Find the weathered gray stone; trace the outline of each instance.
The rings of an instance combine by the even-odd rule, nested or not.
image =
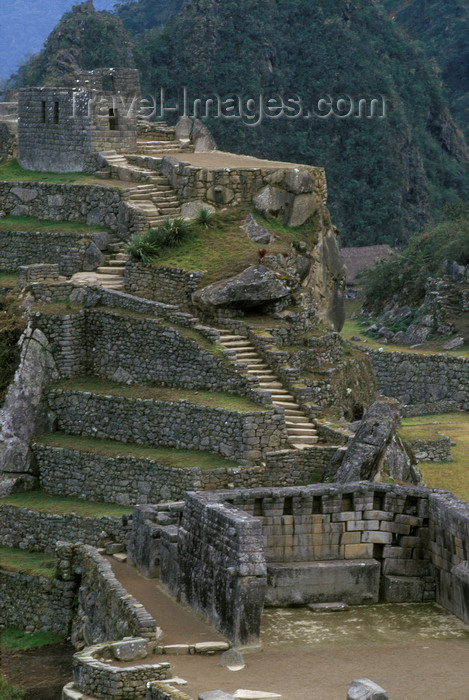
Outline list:
[[[96,244],[92,242],[85,251],[83,262],[83,271],[92,271],[99,267],[103,261],[104,257],[101,251]]]
[[[287,190],[296,194],[310,193],[314,192],[314,180],[312,176],[308,171],[295,168],[290,168],[285,171],[284,183]]]
[[[117,642],[110,645],[111,651],[115,658],[121,661],[128,661],[136,659],[144,659],[147,655],[147,648],[148,640],[143,638],[131,638],[132,639]]]
[[[248,268],[241,273],[231,278],[214,283],[196,292],[193,296],[194,303],[203,308],[231,307],[248,308],[263,305],[277,301],[288,296],[290,292],[278,275],[263,265],[256,265]]]
[[[198,700],[234,700],[234,696],[226,693],[220,690],[215,690],[211,691],[206,691],[198,695]]]
[[[443,345],[443,349],[448,350],[452,350],[460,348],[463,346],[465,341],[463,337],[456,337]]]
[[[334,456],[327,473],[327,479],[343,483],[364,480],[372,480],[387,467],[386,457],[390,456],[390,464],[395,464],[402,472],[411,473],[411,465],[416,462],[411,455],[407,453],[402,443],[395,437],[395,433],[400,423],[399,403],[395,402],[376,401],[367,411],[355,435],[350,442],[343,457],[343,452]],[[339,461],[341,466],[336,467]]]
[[[315,603],[309,604],[306,606],[314,612],[323,612],[327,613],[334,612],[343,612],[348,610],[351,608],[348,604],[341,602],[328,602],[326,603]]]
[[[110,241],[110,234],[104,231],[102,232],[98,232],[91,234],[91,239],[94,243],[101,251],[106,250],[108,246]]]
[[[194,146],[194,152],[198,153],[203,152],[207,152],[217,150],[217,145],[213,136],[209,130],[200,120],[196,119],[194,121],[191,133],[191,140]]]
[[[268,219],[282,214],[284,215],[294,198],[294,195],[280,188],[269,185],[266,185],[253,199],[253,203],[256,210]]]
[[[272,234],[269,230],[264,227],[259,225],[252,215],[253,214],[249,214],[244,222],[243,227],[246,232],[248,237],[255,242],[261,244],[270,244],[273,238]]]
[[[296,227],[300,226],[309,220],[313,216],[317,209],[317,202],[313,193],[308,194],[299,194],[295,196],[287,215],[286,224],[291,227]]]
[[[368,679],[360,679],[352,682],[351,686],[349,688],[347,696],[347,700],[388,700],[388,695],[385,690],[370,680]]]
[[[193,122],[190,118],[186,116],[181,116],[176,125],[175,132],[175,136],[176,140],[188,140],[190,139],[193,126]]]

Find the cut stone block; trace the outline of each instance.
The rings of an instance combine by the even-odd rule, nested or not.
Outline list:
[[[122,661],[128,661],[136,659],[144,659],[147,655],[147,640],[143,638],[134,638],[114,643],[111,646],[111,650],[115,658]]]
[[[284,564],[268,564],[267,588],[265,600],[265,605],[280,606],[296,604],[320,603],[342,601],[349,604],[356,604],[373,603],[378,601],[379,587],[380,565],[375,559],[350,561],[340,560],[330,561],[300,562]],[[372,545],[360,545],[360,547],[372,547]]]
[[[195,649],[195,653],[202,654],[210,654],[227,651],[230,647],[229,643],[223,642],[203,642],[201,643],[196,643],[194,647]]]
[[[263,700],[261,699],[269,700],[278,699],[282,698],[282,695],[274,693],[269,692],[252,690],[244,689],[237,689],[234,694],[234,698],[237,700]]]
[[[425,585],[422,579],[414,577],[392,576],[383,575],[382,580],[382,584],[381,589],[383,602],[390,603],[418,602],[422,602],[424,593]]]
[[[348,604],[341,602],[329,602],[325,603],[313,603],[306,606],[314,612],[341,612],[349,610],[351,608]]]
[[[174,644],[172,645],[167,645],[163,647],[164,653],[167,655],[183,655],[189,653],[189,644]]]

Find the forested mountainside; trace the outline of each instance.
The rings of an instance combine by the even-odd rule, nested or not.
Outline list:
[[[467,139],[469,135],[469,3],[465,0],[394,0],[382,0],[383,4],[396,24],[408,33],[410,37],[421,42],[430,57],[434,58],[441,69],[441,75],[447,94],[451,110],[458,124],[464,131]]]
[[[259,102],[259,95],[300,95],[305,110],[317,109],[319,99],[330,94],[337,109],[328,117],[264,118],[257,126],[247,126],[238,119],[210,119],[220,149],[326,167],[332,214],[346,244],[400,243],[421,226],[427,217],[449,201],[469,198],[468,154],[464,138],[456,128],[443,97],[438,73],[429,61],[423,49],[410,44],[376,0],[187,0],[133,0],[119,3],[117,9],[132,44],[135,64],[141,71],[144,91],[155,94],[162,86],[171,100],[187,86],[190,98],[234,94]],[[84,68],[124,64],[128,48],[119,27],[119,39],[109,42],[108,24],[119,19],[107,13],[95,13],[88,2],[68,13],[49,38],[43,52],[24,67],[17,78],[17,84],[48,83],[58,74],[62,52],[73,46],[75,60]],[[338,117],[337,99],[345,94],[354,98],[384,95],[388,110],[385,118]],[[95,29],[91,39],[87,31],[76,31],[87,12]]]
[[[0,4],[0,79],[6,79],[28,56],[36,53],[42,48],[45,39],[66,11],[76,4],[77,0],[3,0]],[[105,10],[111,10],[116,0],[95,0],[96,9]]]

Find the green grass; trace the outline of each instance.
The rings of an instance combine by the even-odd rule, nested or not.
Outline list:
[[[18,163],[16,159],[11,159],[0,163],[0,181],[33,181],[45,183],[64,184],[94,184],[99,185],[103,183],[98,178],[89,173],[60,173],[32,171],[23,169]]]
[[[9,684],[7,680],[4,677],[0,675],[0,700],[22,700],[25,695],[25,691],[21,689],[15,687]]]
[[[119,517],[132,511],[132,507],[127,507],[114,504],[85,501],[77,498],[64,496],[58,496],[46,493],[42,491],[31,491],[11,495],[0,499],[0,505],[9,505],[26,508],[36,511],[52,513],[59,515],[64,515],[73,513],[81,517],[101,517],[106,516],[115,517]]]
[[[349,341],[354,336],[360,337],[363,342],[363,346],[376,350],[380,348],[385,352],[394,352],[396,351],[415,354],[428,355],[440,353],[452,356],[460,356],[469,357],[469,347],[464,347],[451,351],[443,350],[442,346],[447,342],[448,338],[443,338],[427,341],[418,347],[412,349],[408,346],[389,343],[385,344],[381,341],[365,336],[364,331],[365,327],[360,325],[361,318],[350,319],[350,317],[353,313],[358,314],[360,310],[362,301],[354,299],[345,301],[346,315],[346,320],[343,328],[341,332],[342,337]],[[369,321],[369,325],[372,325],[372,320],[364,319]]]
[[[57,316],[72,314],[82,309],[81,305],[75,303],[71,303],[69,299],[63,301],[47,303],[38,303],[33,306],[34,311],[46,315],[59,315]]]
[[[59,643],[65,640],[66,635],[60,632],[40,630],[30,633],[14,628],[7,628],[0,631],[0,648],[12,651],[21,651]]]
[[[103,226],[89,226],[82,222],[69,221],[43,220],[35,217],[21,216],[8,216],[0,220],[0,231],[4,231],[59,233],[73,233],[79,235],[88,234],[105,231],[109,231]]]
[[[111,457],[125,456],[143,459],[150,459],[167,466],[184,469],[196,466],[206,469],[224,468],[237,466],[237,463],[219,456],[207,452],[195,450],[180,450],[169,448],[155,448],[114,441],[80,437],[61,433],[54,433],[42,436],[34,441],[37,444],[61,448],[69,450],[76,450]]]
[[[7,288],[12,289],[16,287],[19,277],[19,273],[11,272],[0,272],[0,288]]]
[[[54,555],[38,552],[30,552],[4,546],[0,546],[0,569],[35,576],[43,576],[49,578],[53,578],[55,572],[56,560]]]
[[[100,395],[107,395],[135,399],[146,399],[176,402],[180,400],[184,400],[193,404],[242,412],[263,411],[267,409],[263,406],[255,403],[248,398],[222,392],[212,392],[173,388],[137,385],[124,385],[95,377],[82,377],[71,379],[63,380],[53,384],[52,388],[65,389],[75,391],[94,393]]]
[[[403,425],[399,433],[404,440],[413,440],[421,438],[425,439],[431,436],[438,437],[439,432],[448,436],[456,443],[452,448],[453,462],[423,462],[418,465],[428,487],[435,488],[441,488],[448,489],[458,497],[469,502],[469,413],[462,413],[437,414],[413,417],[403,419]]]
[[[226,212],[214,215],[211,227],[196,226],[194,234],[176,248],[169,248],[163,251],[155,264],[173,267],[178,267],[191,271],[207,271],[202,282],[204,286],[213,282],[239,273],[250,265],[256,264],[258,260],[257,251],[261,248],[267,248],[268,254],[291,253],[290,244],[296,241],[307,241],[315,238],[314,226],[305,226],[297,228],[282,227],[278,222],[269,222],[262,220],[262,224],[275,232],[276,239],[273,244],[265,246],[251,241],[241,227],[249,210],[239,207],[233,207]]]

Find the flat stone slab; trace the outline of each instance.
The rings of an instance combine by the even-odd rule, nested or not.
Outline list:
[[[133,639],[120,641],[112,644],[111,646],[111,650],[115,658],[122,661],[130,661],[136,659],[144,659],[147,655],[147,640],[143,638],[131,638]]]
[[[314,612],[343,612],[348,610],[351,608],[348,604],[341,602],[328,602],[324,603],[313,603],[308,605],[307,607]]]
[[[127,555],[123,553],[115,553],[112,555],[114,559],[122,563],[125,563],[127,560]]]
[[[195,653],[200,654],[211,654],[223,652],[227,651],[230,647],[229,643],[221,642],[202,642],[194,644]]]
[[[190,644],[174,644],[172,645],[164,645],[163,650],[164,654],[169,655],[180,655],[189,654],[190,648]]]
[[[198,700],[234,700],[234,696],[226,693],[220,690],[214,690],[212,691],[207,691],[202,693],[198,695]]]
[[[252,690],[244,689],[237,689],[234,694],[234,698],[237,700],[259,700],[278,699],[282,698],[282,695],[274,693],[263,691]]]
[[[380,566],[378,561],[371,559],[358,559],[287,563],[277,564],[268,564],[267,585],[265,604],[269,606],[287,606],[293,604],[305,605],[313,603],[322,603],[342,601],[349,604],[369,604],[378,602],[379,592]]]

